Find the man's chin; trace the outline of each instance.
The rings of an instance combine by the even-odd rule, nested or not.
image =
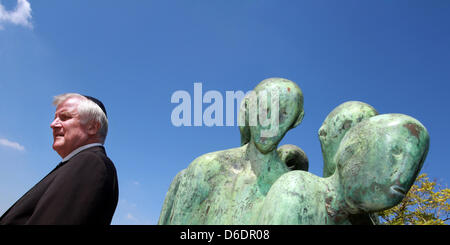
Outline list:
[[[54,151],[59,152],[61,149],[63,145],[62,142],[59,142],[55,141],[52,146],[53,150],[56,150]]]

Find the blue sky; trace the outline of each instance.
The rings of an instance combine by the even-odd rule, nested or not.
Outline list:
[[[55,167],[61,158],[51,149],[52,139],[50,125],[55,109],[51,104],[53,95],[68,92],[76,92],[97,97],[106,105],[110,126],[105,146],[118,171],[120,196],[112,224],[156,224],[166,192],[174,176],[194,159],[202,154],[239,146],[240,139],[238,127],[174,127],[171,122],[171,112],[177,105],[170,102],[171,96],[176,90],[186,90],[193,96],[194,83],[202,82],[203,91],[216,90],[225,95],[226,91],[249,91],[265,78],[284,77],[297,83],[304,92],[305,119],[298,127],[289,132],[280,144],[294,144],[305,150],[310,162],[310,172],[321,176],[323,163],[317,132],[326,116],[334,108],[345,101],[358,100],[372,105],[381,113],[403,113],[418,119],[428,129],[431,139],[430,150],[422,171],[444,184],[448,183],[450,166],[448,158],[450,88],[450,2],[445,0],[427,1],[352,1],[216,0],[144,1],[37,1],[29,0],[31,15],[27,17],[27,9],[21,9],[22,19],[4,14],[15,12],[16,0],[0,0],[4,17],[0,20],[0,215],[30,188]]]

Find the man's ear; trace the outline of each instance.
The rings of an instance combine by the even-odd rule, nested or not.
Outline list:
[[[291,129],[297,127],[302,121],[304,117],[304,113],[305,114],[303,110],[296,120],[291,128]]]
[[[87,133],[90,135],[97,135],[97,134],[100,129],[100,123],[96,121],[91,121],[93,122],[88,123],[87,129]]]

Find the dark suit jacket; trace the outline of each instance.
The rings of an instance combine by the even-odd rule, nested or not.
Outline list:
[[[0,219],[0,224],[66,224],[70,225],[85,224],[109,225],[111,221],[118,201],[118,184],[116,171],[112,161],[106,156],[105,149],[101,146],[96,146],[84,150],[75,155],[68,161],[59,165],[23,196],[8,210],[4,214]]]

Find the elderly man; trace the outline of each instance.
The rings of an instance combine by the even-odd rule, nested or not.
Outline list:
[[[116,171],[113,162],[107,157],[103,145],[108,131],[108,122],[105,107],[100,101],[92,97],[70,93],[55,96],[53,103],[56,107],[55,117],[50,126],[53,131],[53,149],[62,157],[62,161],[44,178],[15,203],[0,219],[0,224],[92,224],[107,225],[111,222],[118,200],[118,185]]]

